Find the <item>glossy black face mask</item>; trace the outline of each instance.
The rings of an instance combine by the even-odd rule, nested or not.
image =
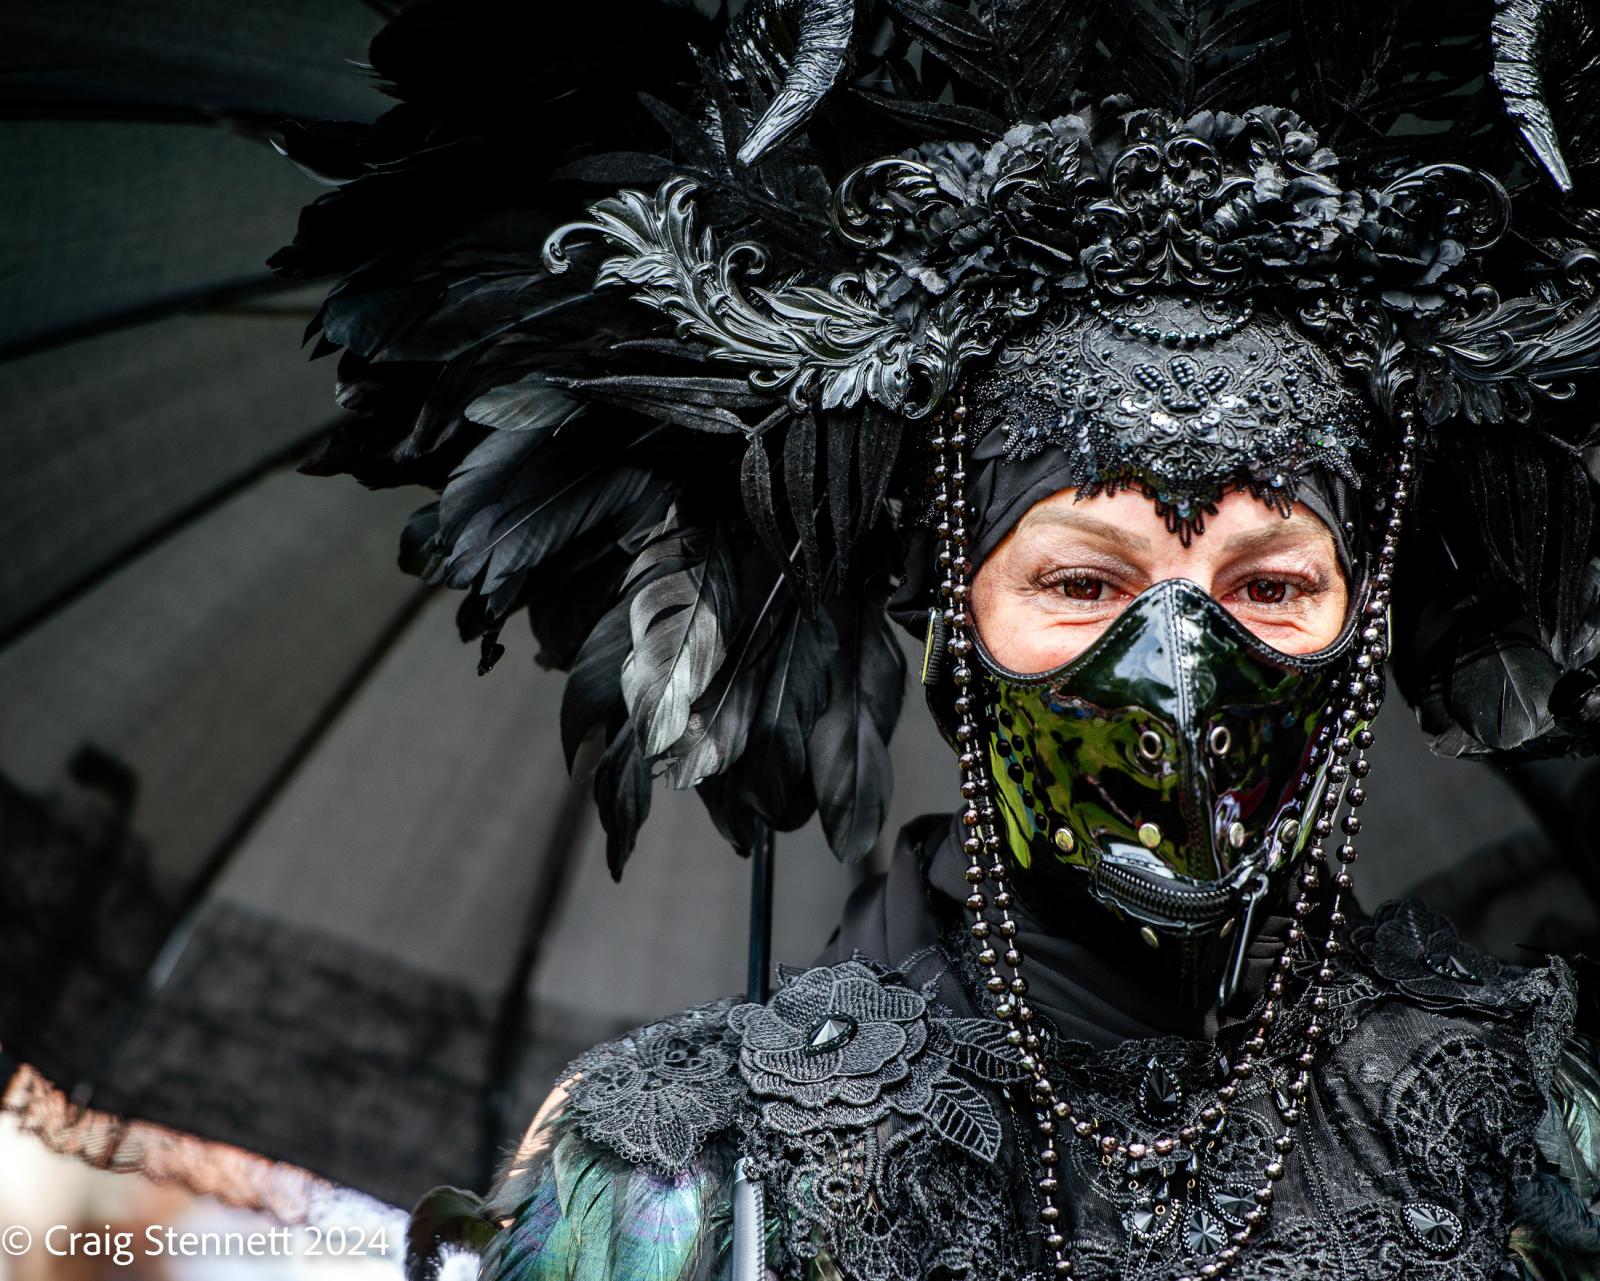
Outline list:
[[[1053,931],[1111,927],[1174,971],[1175,997],[1191,1003],[1230,993],[1257,915],[1296,863],[1320,781],[1308,775],[1319,725],[1335,691],[1362,609],[1357,599],[1340,639],[1315,655],[1281,654],[1255,637],[1199,586],[1177,578],[1158,583],[1137,597],[1088,650],[1061,667],[1033,675],[1008,671],[978,643],[975,656],[986,675],[987,751],[1011,881],[1030,912]]]

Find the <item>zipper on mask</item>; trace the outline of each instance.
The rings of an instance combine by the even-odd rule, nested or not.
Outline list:
[[[1237,887],[1231,885],[1201,888],[1160,881],[1101,859],[1094,872],[1095,886],[1132,906],[1160,913],[1188,923],[1202,923],[1228,912],[1237,897]]]

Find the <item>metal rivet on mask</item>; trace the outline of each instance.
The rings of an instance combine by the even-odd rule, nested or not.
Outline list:
[[[1140,927],[1140,936],[1145,943],[1152,948],[1158,948],[1160,940],[1154,930],[1150,926],[1146,925]]]
[[[1300,831],[1300,824],[1296,819],[1290,818],[1283,820],[1278,829],[1278,837],[1281,845],[1286,849],[1292,845]]]
[[[1057,830],[1054,836],[1054,844],[1063,852],[1069,853],[1074,850],[1076,842],[1073,834],[1070,829],[1063,827]]]
[[[1231,732],[1226,725],[1217,725],[1212,728],[1208,737],[1208,741],[1211,752],[1215,755],[1220,756],[1226,755],[1230,749],[1232,744]]]
[[[1162,834],[1158,826],[1153,823],[1146,822],[1141,824],[1137,830],[1138,839],[1146,848],[1154,849],[1162,842]]]
[[[1160,735],[1153,730],[1147,729],[1140,734],[1137,746],[1139,754],[1147,760],[1153,762],[1159,760],[1163,753],[1163,743]]]
[[[1227,830],[1227,837],[1229,845],[1234,849],[1240,849],[1245,842],[1247,834],[1243,822],[1233,821]]]

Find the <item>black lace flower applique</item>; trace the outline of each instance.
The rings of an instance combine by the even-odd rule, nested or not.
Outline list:
[[[856,960],[803,972],[783,986],[766,1005],[743,1004],[728,1015],[728,1026],[741,1037],[739,1068],[772,1131],[797,1136],[819,1131],[859,1130],[876,1125],[892,1113],[927,1126],[941,1138],[988,1164],[999,1155],[1002,1131],[995,1104],[966,1077],[997,1083],[1020,1080],[1026,1075],[1018,1053],[1005,1044],[1003,1026],[988,1020],[944,1017],[931,1000],[931,989],[917,990]]]
[[[673,1173],[688,1166],[711,1134],[734,1124],[745,1089],[735,1070],[734,1049],[727,1035],[727,1012],[734,998],[726,998],[685,1012],[584,1052],[567,1068],[567,1110],[580,1132],[628,1160]]]
[[[1461,940],[1449,920],[1417,900],[1410,899],[1383,904],[1370,922],[1351,932],[1355,952],[1376,975],[1417,1000],[1431,1005],[1467,1002],[1486,1005],[1500,1004],[1505,997],[1495,990],[1516,979],[1519,972]]]

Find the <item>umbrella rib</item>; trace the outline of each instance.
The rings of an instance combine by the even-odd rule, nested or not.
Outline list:
[[[269,473],[296,461],[333,430],[333,424],[323,424],[258,460],[198,498],[179,508],[148,530],[57,589],[15,619],[0,626],[0,650],[4,649],[115,574],[172,534],[220,506]]]
[[[254,142],[266,143],[280,130],[285,119],[293,118],[294,113],[284,111],[212,108],[175,102],[123,103],[82,101],[54,98],[15,98],[0,101],[0,120],[34,121],[87,121],[116,123],[193,124],[225,128]]]
[[[309,282],[302,280],[285,280],[271,276],[252,276],[151,303],[109,313],[0,345],[0,361],[15,359],[123,329],[176,315],[227,308],[252,298],[303,289]]]

